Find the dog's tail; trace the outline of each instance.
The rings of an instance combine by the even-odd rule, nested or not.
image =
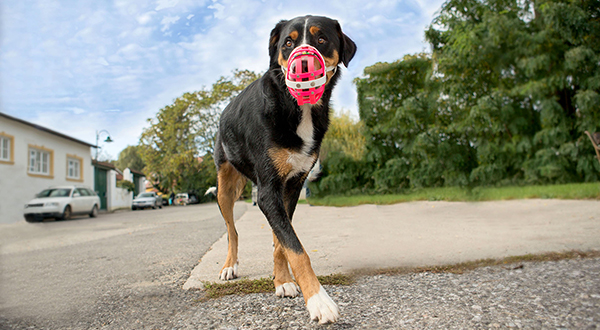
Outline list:
[[[205,196],[211,193],[216,196],[217,192],[217,187],[213,187],[215,186],[211,187],[205,192]]]

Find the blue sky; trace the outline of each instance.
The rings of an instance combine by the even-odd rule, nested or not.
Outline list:
[[[124,147],[137,144],[143,128],[149,125],[146,120],[183,93],[195,91],[210,85],[222,76],[229,76],[234,69],[247,69],[263,73],[268,67],[267,43],[270,31],[278,21],[308,14],[326,16],[339,20],[343,31],[358,45],[358,52],[347,69],[342,70],[343,76],[334,93],[333,105],[336,110],[345,109],[357,115],[356,92],[351,80],[361,76],[365,67],[381,61],[394,61],[407,54],[430,50],[424,39],[424,30],[430,23],[442,4],[442,0],[364,1],[347,0],[335,1],[314,1],[160,0],[152,1],[122,0],[102,1],[72,0],[5,0],[0,3],[0,111],[47,127],[93,144],[98,130],[108,130],[115,143],[103,144],[103,155],[115,159]]]

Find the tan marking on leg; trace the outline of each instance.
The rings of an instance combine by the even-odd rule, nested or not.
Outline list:
[[[312,35],[316,35],[320,30],[320,28],[315,26],[311,26],[309,30]]]
[[[285,255],[292,269],[295,278],[302,291],[306,303],[311,297],[319,292],[321,286],[312,268],[309,257],[305,251],[299,254],[291,250],[283,248]]]
[[[228,240],[228,251],[226,260],[222,270],[226,268],[235,268],[238,258],[238,236],[235,229],[233,209],[235,202],[240,196],[246,183],[246,178],[241,175],[230,163],[227,162],[219,166],[218,173],[218,182],[217,199],[220,210],[227,226]]]
[[[273,233],[274,250],[273,254],[274,260],[274,283],[275,287],[282,285],[289,282],[293,282],[292,276],[289,271],[288,262],[285,256],[283,248],[280,243],[275,234]]]
[[[273,162],[274,165],[278,173],[281,177],[286,177],[293,170],[293,166],[288,161],[290,156],[292,152],[286,149],[280,148],[272,148],[268,150],[269,156]]]

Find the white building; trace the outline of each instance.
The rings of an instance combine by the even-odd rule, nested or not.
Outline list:
[[[0,113],[0,223],[12,223],[20,221],[24,221],[23,214],[24,205],[43,189],[50,186],[65,185],[84,185],[94,189],[94,176],[90,149],[93,145],[29,122]]]

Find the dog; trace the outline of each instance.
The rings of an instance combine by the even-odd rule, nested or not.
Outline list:
[[[321,143],[329,125],[329,103],[333,88],[340,77],[338,66],[342,64],[347,67],[356,52],[356,44],[343,33],[338,21],[325,17],[305,16],[280,21],[271,32],[268,49],[270,60],[268,71],[236,96],[223,111],[215,140],[214,157],[217,170],[217,202],[227,227],[228,239],[228,251],[226,260],[219,276],[222,280],[235,279],[238,274],[238,236],[234,223],[233,210],[234,202],[240,197],[248,178],[258,187],[258,205],[272,228],[274,245],[274,281],[277,297],[295,297],[302,291],[311,319],[323,323],[336,322],[339,317],[339,309],[320,284],[311,266],[309,257],[292,227],[292,219],[303,184],[318,158]],[[289,272],[288,263],[292,270],[296,283]]]

